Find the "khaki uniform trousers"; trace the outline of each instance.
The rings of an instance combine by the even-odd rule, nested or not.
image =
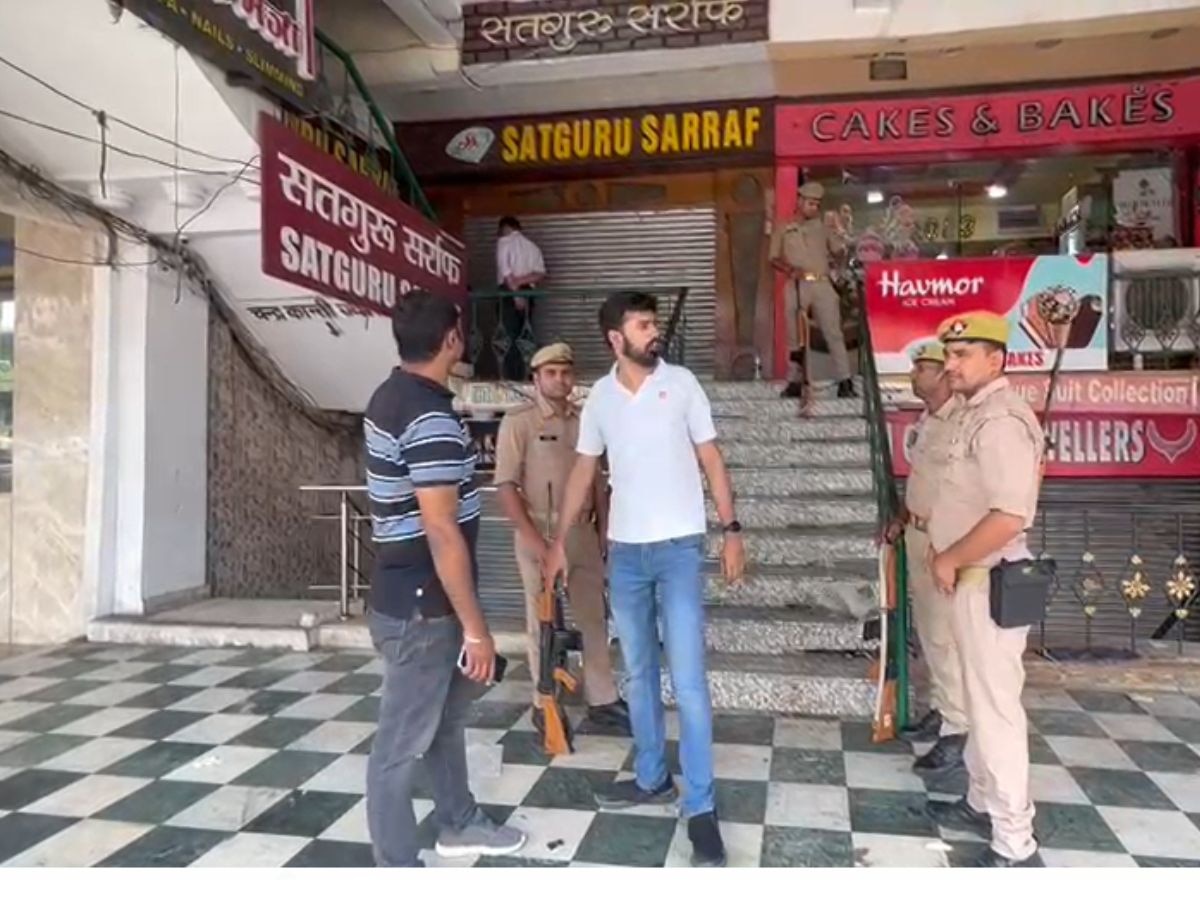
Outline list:
[[[618,699],[609,652],[604,600],[604,570],[598,534],[591,523],[583,523],[572,527],[568,532],[565,544],[567,560],[567,582],[570,611],[583,639],[584,689],[588,704],[594,706],[610,704]],[[516,553],[526,599],[526,618],[534,704],[538,702],[537,685],[539,661],[539,640],[538,601],[544,586],[542,570],[537,561],[522,553],[518,545]]]
[[[960,653],[967,702],[969,736],[964,756],[969,778],[968,802],[974,809],[988,812],[993,823],[992,848],[999,854],[1012,860],[1025,860],[1038,849],[1033,836],[1034,807],[1030,795],[1030,776],[1027,719],[1020,700],[1025,679],[1022,656],[1027,642],[1029,627],[1002,629],[995,624],[990,615],[988,572],[982,568],[962,569],[952,602],[954,634]]]
[[[786,313],[789,350],[800,347],[797,320],[799,312],[807,313],[811,308],[814,312],[817,324],[828,346],[838,382],[851,378],[850,365],[845,343],[840,312],[840,299],[830,280],[826,277],[816,281],[806,281],[802,279],[788,279],[786,293]]]
[[[962,670],[953,628],[953,600],[937,591],[928,564],[929,537],[926,533],[911,526],[905,530],[909,583],[913,599],[913,615],[920,644],[930,677],[930,706],[941,713],[943,719],[941,736],[966,733],[969,729]]]

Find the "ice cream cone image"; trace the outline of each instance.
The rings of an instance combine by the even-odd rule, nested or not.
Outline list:
[[[1067,345],[1073,322],[1080,312],[1081,302],[1075,290],[1067,286],[1056,285],[1034,294],[1030,304],[1036,313],[1042,327],[1038,329],[1044,335],[1048,348],[1064,349]]]

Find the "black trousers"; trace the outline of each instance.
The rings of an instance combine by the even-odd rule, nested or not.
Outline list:
[[[530,297],[523,298],[524,309],[518,309],[517,298],[505,296],[500,299],[499,318],[509,345],[501,363],[501,373],[504,380],[517,381],[527,381],[530,376],[526,358],[519,344],[524,343],[532,344],[536,349],[537,341],[533,328],[534,300]],[[518,290],[532,290],[534,285],[522,285]]]

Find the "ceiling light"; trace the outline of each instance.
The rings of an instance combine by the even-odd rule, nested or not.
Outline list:
[[[1008,190],[1006,186],[1002,184],[996,183],[987,186],[986,190],[987,196],[991,199],[1001,199],[1007,196]]]
[[[879,204],[883,202],[884,196],[882,191],[874,190],[870,190],[867,194],[867,202],[870,204]]]
[[[945,251],[943,251],[938,253],[936,258],[939,260],[945,260],[949,259],[949,254]]]

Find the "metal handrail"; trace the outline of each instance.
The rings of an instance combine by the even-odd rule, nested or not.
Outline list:
[[[352,57],[318,27],[315,33],[318,42],[339,60],[366,106],[375,125],[383,136],[392,157],[393,167],[392,174],[398,184],[402,183],[408,186],[410,203],[431,220],[436,221],[436,215],[399,146],[396,140],[393,127],[376,104]]]

